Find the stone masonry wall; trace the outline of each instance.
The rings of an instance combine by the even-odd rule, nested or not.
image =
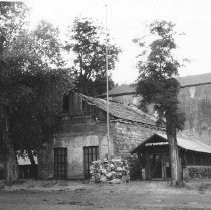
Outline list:
[[[129,123],[116,122],[114,125],[113,130],[113,134],[114,142],[115,152],[117,155],[127,159],[130,167],[130,175],[131,179],[136,179],[141,178],[141,166],[137,156],[135,155],[131,155],[130,151],[136,147],[142,142],[148,138],[154,133],[157,132],[161,132],[161,131],[148,127],[143,127],[145,126],[139,124]]]
[[[115,148],[117,153],[117,155],[126,156],[131,155],[130,152],[130,151],[136,147],[142,142],[148,138],[153,134],[156,132],[161,132],[161,131],[147,127],[143,127],[143,125],[133,123],[129,123],[125,122],[126,123],[120,122],[116,122],[114,125],[113,131]]]

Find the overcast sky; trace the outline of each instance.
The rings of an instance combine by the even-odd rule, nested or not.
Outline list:
[[[164,20],[171,21],[176,24],[176,29],[178,33],[185,33],[186,35],[177,36],[176,40],[178,45],[177,55],[181,58],[187,58],[191,60],[190,64],[188,64],[183,68],[179,72],[181,76],[211,72],[211,0],[62,0],[58,1],[48,0],[27,0],[28,4],[32,7],[32,21],[35,25],[40,19],[45,19],[60,27],[61,31],[64,32],[67,25],[71,25],[73,21],[74,17],[80,16],[93,18],[105,24],[105,4],[108,4],[108,26],[110,34],[114,41],[123,51],[119,58],[119,62],[115,71],[113,74],[113,80],[118,84],[126,83],[128,84],[133,82],[137,77],[138,73],[135,67],[137,62],[136,57],[138,53],[138,49],[132,41],[133,38],[141,37],[146,34],[146,30],[145,25],[155,20]]]

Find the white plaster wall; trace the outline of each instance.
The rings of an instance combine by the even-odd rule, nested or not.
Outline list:
[[[67,178],[72,179],[80,179],[84,177],[84,162],[83,151],[83,147],[88,146],[99,146],[99,154],[100,158],[103,158],[108,152],[108,144],[107,137],[106,135],[102,136],[98,135],[78,136],[75,137],[66,135],[61,135],[63,136],[58,136],[54,139],[53,146],[54,148],[59,147],[66,147],[67,149]],[[111,138],[109,146],[110,150],[110,155],[113,155],[114,150],[113,141]]]

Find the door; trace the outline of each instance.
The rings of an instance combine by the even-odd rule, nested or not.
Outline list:
[[[84,157],[84,175],[85,179],[89,179],[90,177],[90,163],[92,163],[94,161],[99,159],[99,147],[97,146],[90,146],[88,147],[83,147]]]
[[[67,177],[67,148],[55,148],[54,151],[54,178],[59,179],[66,179]]]

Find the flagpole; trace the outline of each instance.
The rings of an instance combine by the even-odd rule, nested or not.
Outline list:
[[[106,85],[107,89],[106,87],[107,93],[107,135],[108,151],[108,158],[109,160],[110,152],[110,135],[109,120],[109,87],[108,83],[109,85],[108,70],[108,35],[107,20],[107,6],[108,8],[107,4],[105,5],[106,9],[106,29],[105,27],[106,33]]]

